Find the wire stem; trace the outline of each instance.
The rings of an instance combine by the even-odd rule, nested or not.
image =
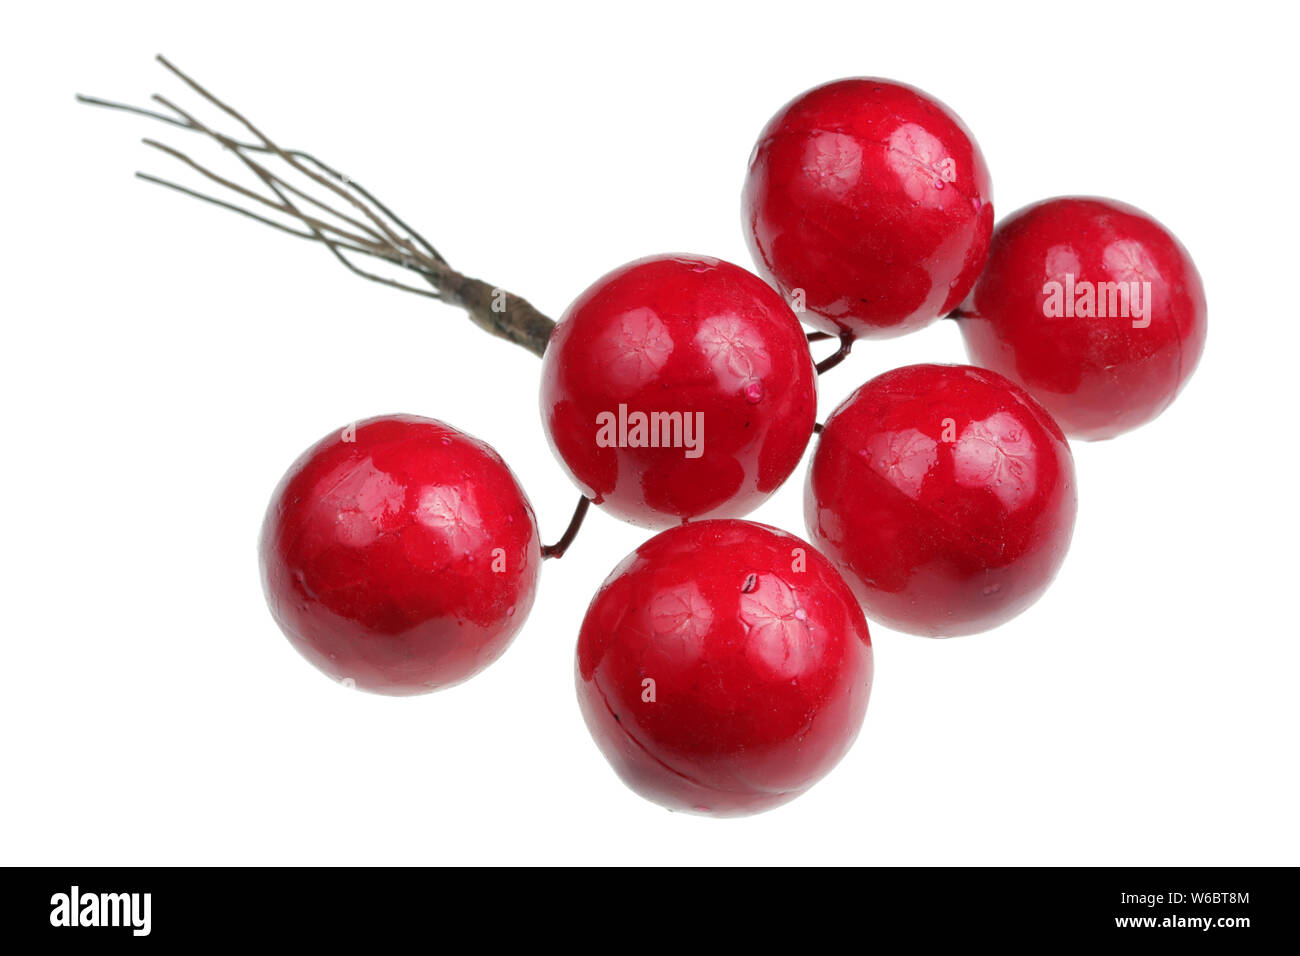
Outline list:
[[[360,184],[306,151],[282,148],[241,113],[207,90],[161,55],[157,60],[198,96],[237,122],[253,137],[251,142],[208,126],[171,101],[157,94],[152,98],[172,114],[81,94],[76,99],[86,105],[132,114],[203,135],[234,155],[267,195],[222,175],[185,153],[154,139],[145,139],[146,145],[171,157],[232,194],[288,219],[290,225],[229,201],[147,173],[137,173],[138,178],[216,206],[288,234],[324,245],[345,268],[364,279],[462,308],[476,325],[493,335],[520,345],[539,356],[544,352],[555,322],[522,298],[453,269],[433,245]],[[359,267],[350,256],[365,256],[419,277],[425,285],[415,286]],[[324,216],[305,213],[303,204],[321,212]],[[356,210],[356,216],[343,211],[339,206]],[[282,173],[267,163],[288,168]]]
[[[846,330],[839,333],[839,347],[834,353],[822,361],[816,364],[816,371],[820,375],[840,364],[850,354],[854,339],[853,333]]]
[[[569,524],[561,538],[553,545],[545,546],[541,549],[543,558],[562,558],[575,539],[582,525],[590,505],[590,500],[585,497],[581,497]]]

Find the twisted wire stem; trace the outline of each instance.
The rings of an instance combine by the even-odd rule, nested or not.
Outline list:
[[[79,94],[76,99],[84,104],[142,116],[179,129],[200,133],[234,155],[253,181],[251,187],[219,173],[179,149],[152,138],[142,140],[146,146],[192,170],[224,192],[224,196],[207,193],[150,173],[136,172],[137,178],[226,210],[301,239],[322,244],[340,264],[355,275],[398,290],[442,301],[462,309],[476,325],[493,335],[520,345],[539,357],[545,350],[554,322],[521,297],[453,269],[433,245],[360,184],[304,150],[282,148],[251,121],[160,55],[157,61],[206,102],[244,128],[246,138],[219,131],[165,97],[156,94],[150,99],[166,112]],[[364,259],[379,261],[419,280],[419,284],[383,275],[357,263]],[[271,167],[274,160],[284,171]]]

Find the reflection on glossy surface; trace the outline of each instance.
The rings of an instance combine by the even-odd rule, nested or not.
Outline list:
[[[847,329],[859,336],[885,337],[902,334],[925,325],[952,310],[968,292],[984,262],[993,225],[991,184],[984,160],[968,130],[946,106],[914,88],[877,78],[840,80],[809,91],[786,106],[765,127],[751,158],[743,199],[746,239],[759,269],[788,297],[803,289],[809,312],[801,318],[829,332]]]
[[[962,309],[961,327],[972,362],[997,371],[1022,384],[1049,411],[1069,436],[1084,439],[1108,439],[1152,420],[1170,404],[1195,369],[1204,347],[1207,321],[1206,304],[1200,277],[1188,254],[1175,237],[1144,212],[1116,201],[1083,197],[1066,197],[1043,201],[1020,210],[998,225],[987,265]]]
[[[969,422],[962,430],[952,449],[953,476],[958,485],[970,489],[991,489],[1009,515],[1032,502],[1036,488],[1036,442],[1015,413],[1000,411],[986,418]]]
[[[579,702],[594,739],[624,781],[641,795],[671,809],[725,815],[759,812],[795,798],[831,769],[854,740],[865,714],[872,676],[871,648],[866,622],[851,591],[829,562],[808,544],[781,531],[746,521],[716,520],[691,523],[656,535],[620,564],[602,586],[587,612],[578,642],[576,667]]]
[[[663,368],[673,351],[673,341],[668,329],[652,308],[638,307],[614,316],[600,337],[595,350],[608,363],[607,373],[611,382],[628,389],[640,388],[653,381]]]
[[[533,512],[509,469],[489,446],[432,419],[387,415],[330,434],[302,455],[281,481],[267,511],[260,544],[263,583],[274,618],[294,646],[321,671],[366,690],[396,695],[422,693],[462,681],[499,657],[522,624],[532,604],[541,558]]]
[[[930,636],[952,636],[983,631],[1007,620],[1034,603],[1054,577],[1068,549],[1077,506],[1073,462],[1067,442],[1054,421],[1022,389],[993,372],[962,366],[920,365],[893,370],[866,383],[832,414],[821,434],[805,490],[805,516],[813,542],[840,567],[871,618],[898,630]]]
[[[794,470],[811,435],[816,408],[816,374],[804,334],[793,312],[769,286],[741,268],[713,258],[680,255],[651,257],[626,265],[603,277],[574,302],[556,328],[543,358],[541,413],[552,448],[584,494],[619,517],[645,527],[660,528],[702,517],[738,517],[758,506]],[[628,415],[677,415],[684,422],[701,424],[699,455],[688,455],[681,442],[646,443],[631,429],[613,445],[601,437],[598,416],[620,414],[621,407]]]
[[[859,452],[874,471],[900,491],[914,499],[919,498],[925,479],[937,460],[937,442],[916,428],[908,428],[890,431],[880,431],[868,436]]]
[[[809,181],[818,189],[829,194],[839,196],[847,195],[860,181],[864,164],[863,147],[854,137],[842,133],[830,132],[812,132],[807,140],[804,156],[804,169]]]
[[[763,397],[762,380],[771,375],[772,363],[764,338],[760,331],[742,316],[725,313],[707,318],[700,323],[695,342],[722,387],[743,390],[749,400],[749,392],[754,391],[754,402]]]
[[[815,665],[818,649],[806,610],[801,604],[798,594],[785,580],[770,574],[755,574],[750,588],[742,587],[739,616],[748,637],[747,655],[753,664],[781,679],[795,679],[811,665]]]
[[[899,188],[915,203],[937,207],[942,207],[946,198],[944,194],[948,179],[955,179],[955,161],[949,155],[949,151],[943,142],[920,125],[909,122],[900,125],[890,133],[885,158],[886,165],[893,172]]]

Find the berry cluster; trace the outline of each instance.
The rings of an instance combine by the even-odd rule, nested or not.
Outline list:
[[[867,618],[901,631],[940,638],[979,632],[1009,620],[1041,597],[1066,557],[1076,512],[1076,480],[1068,438],[1109,439],[1162,413],[1194,370],[1205,340],[1207,306],[1188,252],[1153,218],[1114,200],[1070,197],[1042,201],[994,224],[990,176],[973,136],[949,108],[913,87],[878,79],[848,79],[811,90],[784,107],[760,134],[742,195],[745,232],[762,279],[728,262],[695,254],[646,257],[607,274],[576,298],[543,351],[540,417],[554,452],[586,499],[628,522],[659,531],[617,566],[594,597],[577,638],[576,681],[581,710],[597,744],[630,788],[671,809],[726,815],[758,812],[796,797],[827,773],[852,744],[865,714],[873,673]],[[511,470],[489,446],[433,419],[391,415],[358,423],[313,445],[287,472],[268,508],[260,544],[263,581],[274,618],[296,648],[327,675],[382,694],[417,694],[464,681],[499,657],[529,615],[542,560],[564,550],[541,547],[533,510]],[[973,366],[920,365],[896,369],[863,384],[820,426],[816,424],[817,379],[859,339],[901,335],[947,315],[959,321]],[[809,542],[744,518],[785,482],[818,432],[804,495]],[[836,336],[841,346],[834,358],[815,365],[808,343]]]

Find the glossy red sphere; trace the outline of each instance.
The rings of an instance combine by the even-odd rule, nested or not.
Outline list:
[[[993,224],[991,181],[981,152],[961,120],[941,102],[910,86],[874,78],[838,80],[805,93],[784,107],[765,127],[751,157],[743,198],[745,232],[756,264],[789,299],[803,298],[808,312],[800,317],[826,331],[848,330],[856,336],[889,337],[912,331],[951,311],[966,295],[984,263]]]
[[[841,568],[871,619],[898,630],[929,636],[954,636],[984,631],[1010,619],[1035,601],[1056,575],[1068,548],[1077,509],[1072,452],[1056,423],[1024,390],[994,372],[965,366],[917,365],[889,371],[860,387],[832,414],[820,436],[806,486],[805,517],[813,541]]]
[[[584,494],[618,517],[645,527],[660,528],[701,517],[735,517],[748,513],[782,484],[798,463],[812,433],[816,410],[816,372],[804,333],[791,309],[761,279],[734,265],[705,256],[667,255],[643,259],[614,270],[591,286],[571,305],[554,331],[543,358],[541,410],[550,445]]]
[[[1197,365],[1206,340],[1206,300],[1199,275],[1184,246],[1158,222],[1136,208],[1108,199],[1068,197],[1043,201],[1016,212],[997,226],[986,266],[962,312],[960,324],[971,360],[1020,382],[1050,412],[1068,436],[1085,439],[1109,439],[1155,418],[1173,401]]]
[[[770,809],[803,793],[835,765],[855,739],[866,711],[872,676],[872,653],[866,621],[851,591],[828,561],[807,543],[782,531],[748,521],[712,520],[669,529],[646,542],[616,568],[590,604],[578,641],[576,671],[580,707],[594,739],[625,783],[641,795],[670,809],[722,815],[738,815]]]
[[[407,695],[432,691],[465,680],[495,660],[505,649],[531,609],[542,557],[532,508],[507,465],[488,445],[433,419],[396,415],[370,419],[327,435],[294,463],[274,493],[263,524],[260,551],[264,587],[273,616],[294,647],[326,675],[376,693]]]

